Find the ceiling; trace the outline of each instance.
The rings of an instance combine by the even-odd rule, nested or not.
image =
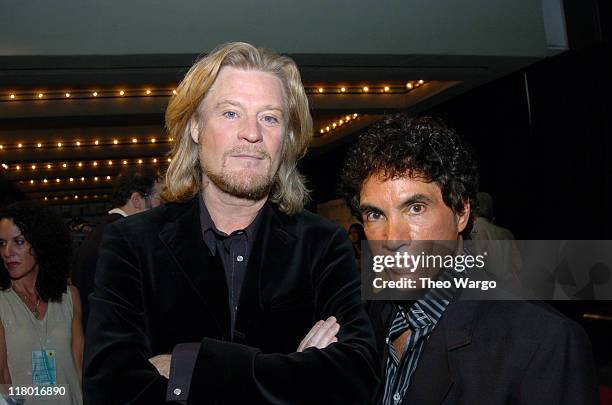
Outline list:
[[[147,165],[165,170],[171,141],[164,129],[164,111],[174,89],[202,50],[226,41],[245,38],[288,54],[298,63],[307,92],[315,127],[309,158],[332,151],[338,144],[387,113],[400,110],[417,112],[546,57],[550,43],[542,4],[528,0],[501,0],[495,4],[471,0],[460,6],[451,0],[444,0],[435,5],[409,0],[388,7],[372,0],[331,8],[323,1],[286,4],[264,0],[255,7],[248,0],[237,0],[235,13],[227,14],[223,6],[187,0],[180,9],[166,2],[137,0],[118,11],[97,3],[68,0],[55,4],[40,1],[35,9],[29,2],[7,1],[0,13],[0,178],[32,198],[52,204],[84,204],[85,200],[108,201],[113,177],[126,165]],[[260,24],[272,8],[279,17],[271,24]],[[218,17],[201,24],[195,16],[211,14],[211,6]],[[296,6],[304,18],[296,19]],[[559,0],[542,0],[552,4]]]
[[[122,58],[118,66],[110,66],[107,59],[104,65],[88,58],[88,68],[75,62],[76,69],[69,69],[71,56],[62,60],[41,58],[41,68],[30,62],[28,69],[4,67],[0,72],[0,171],[5,179],[19,188],[27,197],[53,204],[81,204],[86,200],[108,201],[113,178],[124,166],[149,165],[163,171],[167,165],[172,140],[165,131],[163,117],[166,105],[189,65],[135,67],[140,62],[152,63],[146,58]],[[464,60],[459,64],[448,58],[428,67],[406,65],[406,60],[396,62],[395,66],[350,66],[300,65],[311,108],[315,131],[309,152],[312,156],[333,148],[337,141],[356,132],[378,119],[382,114],[400,110],[416,110],[440,101],[530,62],[527,58]],[[177,64],[183,58],[174,58]]]

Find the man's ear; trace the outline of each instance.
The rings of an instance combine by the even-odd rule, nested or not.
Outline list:
[[[133,192],[130,197],[129,201],[133,208],[135,209],[142,210],[143,208],[142,204],[143,200],[138,192]]]
[[[196,114],[193,114],[191,118],[189,120],[187,126],[188,124],[188,130],[194,142],[197,144],[199,143],[200,128],[200,124],[197,118],[196,119]]]
[[[471,211],[469,200],[465,200],[463,203],[463,207],[464,207],[463,211],[460,213],[455,214],[457,222],[458,232],[459,233],[463,232],[466,227],[467,226]]]

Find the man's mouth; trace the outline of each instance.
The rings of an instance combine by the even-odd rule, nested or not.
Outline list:
[[[387,273],[393,276],[406,276],[406,275],[410,274],[410,271],[408,269],[392,267],[387,267],[385,270]]]
[[[230,155],[235,158],[254,160],[264,160],[264,157],[259,155],[241,154],[237,154],[235,155]]]
[[[13,261],[12,261],[10,262],[6,262],[6,267],[10,269],[16,267],[21,263]]]

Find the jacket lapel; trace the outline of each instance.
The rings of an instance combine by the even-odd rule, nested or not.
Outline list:
[[[443,322],[439,321],[428,340],[418,362],[417,367],[411,379],[409,388],[404,397],[403,404],[439,405],[448,392],[453,383],[449,367],[447,347],[445,337],[446,333]]]
[[[476,311],[477,301],[468,301],[454,300],[449,304],[442,317],[436,326],[425,346],[403,401],[404,405],[416,403],[426,405],[437,405],[443,402],[453,384],[453,380],[449,365],[449,357],[453,351],[470,344],[472,339],[472,333],[476,319]]]
[[[167,248],[169,254],[188,280],[189,284],[216,321],[222,336],[227,336],[229,329],[230,317],[228,303],[228,295],[225,274],[219,259],[214,257],[203,241],[197,199],[193,198],[188,203],[168,205],[168,219],[159,236]]]
[[[391,323],[394,310],[391,301],[373,300],[367,302],[366,309],[376,332],[376,348],[381,358],[380,367],[381,365],[381,375],[384,376],[386,372],[386,364],[388,353],[386,339]]]

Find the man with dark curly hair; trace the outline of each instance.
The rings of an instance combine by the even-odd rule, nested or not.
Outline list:
[[[377,336],[377,346],[382,360],[384,381],[379,390],[379,403],[386,405],[411,404],[586,404],[597,403],[593,356],[587,338],[582,328],[543,303],[519,301],[489,301],[465,300],[467,293],[458,288],[431,289],[426,287],[419,290],[415,300],[374,300],[369,303],[369,311]],[[342,177],[342,191],[353,213],[362,220],[370,248],[388,253],[409,252],[421,241],[444,241],[459,247],[470,226],[470,210],[474,205],[478,183],[477,164],[468,146],[460,136],[440,120],[396,114],[381,121],[363,133],[348,154]],[[453,271],[435,274],[442,282]]]

